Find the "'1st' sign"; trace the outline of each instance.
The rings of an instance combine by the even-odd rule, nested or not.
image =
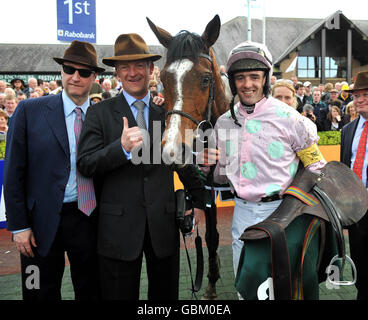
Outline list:
[[[57,0],[57,39],[61,41],[72,42],[73,40],[86,41],[92,43],[96,43],[96,0]]]

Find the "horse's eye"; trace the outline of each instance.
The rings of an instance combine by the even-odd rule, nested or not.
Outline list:
[[[207,75],[206,77],[205,75],[202,79],[201,84],[202,87],[207,87],[209,85],[211,78],[211,77]]]

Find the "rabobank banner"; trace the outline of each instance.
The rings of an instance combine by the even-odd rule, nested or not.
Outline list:
[[[57,0],[57,39],[61,41],[72,42],[73,40],[86,41],[92,43],[96,43],[96,0]]]

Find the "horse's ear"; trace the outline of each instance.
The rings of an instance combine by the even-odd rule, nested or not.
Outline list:
[[[168,48],[170,43],[171,42],[173,38],[170,33],[165,30],[161,28],[156,26],[147,16],[146,18],[148,23],[151,29],[154,33],[161,44],[166,48]]]
[[[221,25],[220,19],[218,15],[216,15],[207,25],[205,30],[203,34],[202,33],[202,38],[207,46],[207,48],[209,48],[215,43],[219,36]]]

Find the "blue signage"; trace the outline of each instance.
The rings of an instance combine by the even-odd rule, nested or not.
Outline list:
[[[96,43],[96,0],[57,0],[57,39],[61,41],[72,42],[73,40],[86,41],[92,43]]]

